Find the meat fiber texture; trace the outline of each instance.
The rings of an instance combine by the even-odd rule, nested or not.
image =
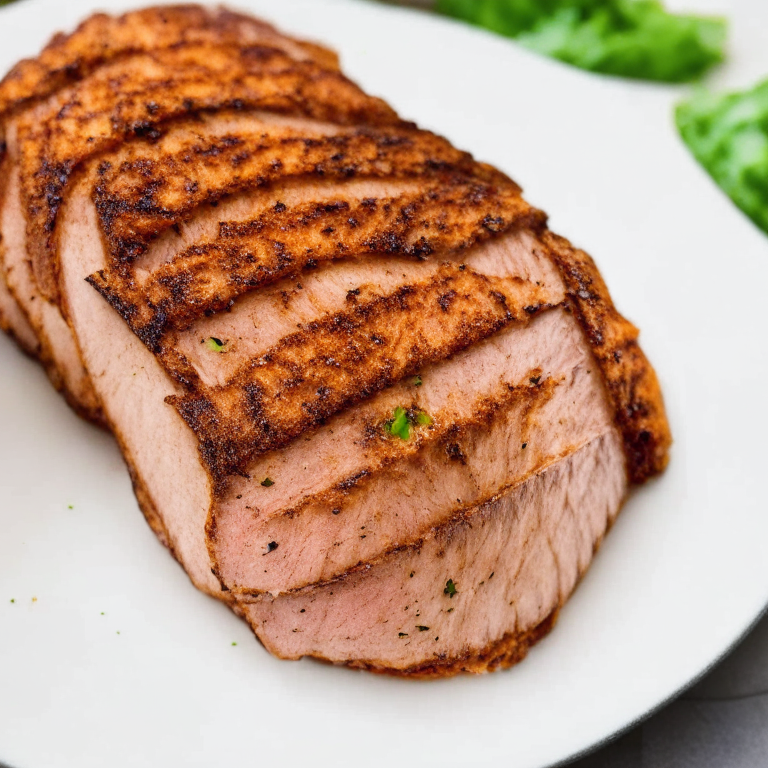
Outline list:
[[[286,37],[264,22],[227,11],[179,6],[90,18],[69,36],[58,35],[36,59],[19,63],[0,84],[2,166],[0,196],[0,325],[44,365],[53,383],[80,414],[112,430],[120,444],[144,515],[199,589],[231,605],[272,653],[287,659],[308,656],[375,671],[424,677],[486,671],[514,664],[547,632],[586,569],[633,483],[641,483],[666,466],[670,437],[656,376],[637,344],[638,330],[618,314],[591,258],[548,230],[544,214],[528,205],[511,179],[400,117],[341,74],[336,56],[321,46]]]

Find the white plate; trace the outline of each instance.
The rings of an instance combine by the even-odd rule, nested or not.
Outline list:
[[[304,662],[290,663],[272,659],[227,609],[197,592],[153,536],[138,511],[119,454],[110,438],[72,416],[36,367],[3,338],[0,348],[0,759],[24,768],[220,767],[269,765],[390,766],[543,766],[583,750],[636,720],[696,677],[739,637],[768,601],[768,517],[765,500],[768,421],[765,286],[768,281],[768,241],[719,192],[682,147],[672,126],[671,107],[683,90],[594,77],[527,54],[505,40],[449,22],[350,0],[242,0],[241,4],[297,33],[326,41],[341,51],[346,70],[372,92],[384,95],[401,111],[511,173],[526,188],[529,199],[551,213],[551,225],[594,254],[621,309],[641,327],[643,344],[661,376],[676,442],[669,472],[633,496],[552,635],[511,672],[425,684],[384,678]],[[56,28],[69,28],[96,6],[93,0],[27,0],[0,12],[0,69],[33,52]],[[736,73],[768,72],[768,50],[738,58]],[[750,38],[759,4],[741,4],[737,37]]]

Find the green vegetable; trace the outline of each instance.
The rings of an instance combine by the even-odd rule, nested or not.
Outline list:
[[[583,69],[625,77],[670,82],[689,81],[699,77],[712,66],[723,61],[727,24],[723,18],[668,13],[660,0],[437,0],[438,11],[513,38],[526,47]]]
[[[417,387],[418,387],[422,386],[423,382],[421,375],[416,375],[413,380],[413,385]]]
[[[267,477],[262,481],[261,480],[261,485],[264,487],[270,487],[274,485],[274,481],[271,478]]]
[[[444,590],[444,594],[447,594],[451,598],[458,593],[456,585],[452,579],[449,579],[446,584],[446,586]]]
[[[679,104],[676,110],[676,123],[682,137],[694,156],[729,197],[759,227],[768,234],[768,79],[748,91],[717,95],[700,89],[690,99]]]
[[[226,342],[219,339],[215,337],[209,337],[205,342],[208,349],[215,352],[223,352],[226,345]]]

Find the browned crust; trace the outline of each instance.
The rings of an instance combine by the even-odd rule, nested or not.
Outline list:
[[[455,657],[442,656],[404,669],[393,668],[371,662],[353,660],[337,665],[364,670],[378,674],[416,679],[435,679],[452,677],[463,673],[480,674],[507,669],[522,661],[527,655],[532,646],[548,635],[556,623],[560,608],[554,610],[537,626],[524,632],[513,632],[505,634],[500,640],[491,643],[482,650],[468,650],[462,655]],[[320,661],[328,661],[319,657],[313,657]]]
[[[393,295],[380,297],[367,304],[314,323],[284,339],[264,355],[254,360],[228,386],[212,388],[200,386],[192,393],[168,398],[198,437],[201,456],[216,482],[221,484],[229,474],[243,473],[256,455],[282,447],[308,429],[428,365],[439,362],[514,323],[523,323],[550,306],[536,300],[535,290],[527,295],[515,295],[516,280],[505,281],[456,269],[456,275],[448,271],[426,286],[404,286]]]
[[[30,113],[19,119],[19,140],[21,148],[22,192],[27,213],[28,248],[38,284],[45,297],[57,301],[56,225],[63,198],[75,171],[83,161],[134,136],[156,141],[162,124],[198,113],[234,109],[260,109],[341,124],[392,125],[402,123],[382,100],[367,95],[338,71],[325,69],[310,61],[297,61],[279,50],[260,46],[241,47],[209,44],[196,44],[145,53],[112,67],[104,67],[47,106],[44,114]]]
[[[236,298],[323,262],[354,256],[385,254],[423,258],[435,252],[464,250],[488,238],[499,228],[543,223],[543,215],[523,201],[515,187],[501,192],[465,175],[429,174],[429,183],[417,192],[407,191],[397,197],[346,200],[344,194],[335,199],[289,207],[279,202],[271,210],[249,223],[220,223],[216,240],[191,246],[158,269],[141,285],[114,268],[91,275],[88,280],[114,307],[149,348],[167,358],[173,355],[175,338],[168,331],[185,328],[199,318],[229,308]],[[190,373],[181,364],[168,368],[181,382],[191,382]]]
[[[216,135],[201,135],[205,129],[198,118],[178,124],[154,145],[132,142],[104,158],[98,166],[98,179],[93,196],[114,269],[124,266],[143,254],[149,243],[166,230],[186,218],[195,208],[242,190],[257,189],[275,181],[282,183],[291,178],[347,180],[354,177],[393,178],[424,176],[437,171],[471,171],[475,164],[467,153],[457,150],[441,137],[409,127],[353,128],[339,126],[335,133],[314,133],[311,125],[294,128],[266,125],[257,115],[251,117],[250,125]]]
[[[541,238],[562,274],[574,314],[582,326],[601,371],[608,395],[613,405],[616,424],[622,436],[630,481],[639,484],[663,471],[668,464],[671,436],[657,375],[637,343],[639,331],[616,310],[605,284],[594,262],[588,254],[575,248],[563,238],[546,231]]]
[[[220,8],[214,9],[192,4],[143,9],[115,17],[100,13],[91,16],[70,34],[57,33],[36,58],[23,60],[14,66],[0,83],[0,116],[32,101],[41,99],[87,76],[101,66],[116,59],[149,50],[168,48],[184,43],[218,41],[229,44],[244,44],[267,40],[272,45],[289,44],[308,58],[316,61],[326,68],[338,68],[338,59],[335,53],[319,45],[285,37],[270,25],[252,17]]]

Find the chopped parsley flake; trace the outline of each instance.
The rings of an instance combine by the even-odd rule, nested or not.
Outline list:
[[[69,506],[68,504],[68,509],[71,510],[75,509],[74,508],[74,507],[71,503]]]
[[[522,449],[526,449],[528,445],[527,441],[522,444]]]
[[[237,643],[233,641],[231,644],[233,646],[237,646]]]
[[[407,633],[399,632],[398,635],[398,637],[402,638],[403,637],[408,637],[408,635]]]
[[[268,553],[272,552],[278,548],[278,543],[274,541],[272,541],[268,543],[267,548],[267,553]]]
[[[384,424],[384,430],[391,435],[406,441],[410,439],[411,431],[414,426],[429,426],[433,423],[433,419],[426,412],[414,409],[407,410],[399,406],[394,410],[393,417]]]
[[[537,376],[534,376],[529,379],[530,383],[531,384],[535,386],[539,384],[541,380],[541,375]]]
[[[456,585],[452,579],[449,579],[446,583],[445,589],[444,590],[444,594],[448,595],[451,598],[458,593]]]
[[[423,382],[421,375],[416,375],[413,380],[413,385],[417,387],[418,387],[422,386]]]
[[[226,342],[218,338],[214,337],[209,337],[205,342],[206,346],[210,351],[219,352],[224,351],[224,347],[226,346]]]
[[[429,627],[421,625],[416,625],[416,628],[421,632],[428,631],[429,629]]]
[[[410,437],[411,425],[406,410],[399,406],[394,410],[393,418],[386,422],[384,428],[390,435],[400,437],[400,439],[407,441]]]
[[[13,603],[11,604],[15,603],[15,599],[10,599],[10,603]]]
[[[261,480],[261,485],[264,487],[270,487],[274,485],[274,481],[271,478],[267,477],[262,481]]]

